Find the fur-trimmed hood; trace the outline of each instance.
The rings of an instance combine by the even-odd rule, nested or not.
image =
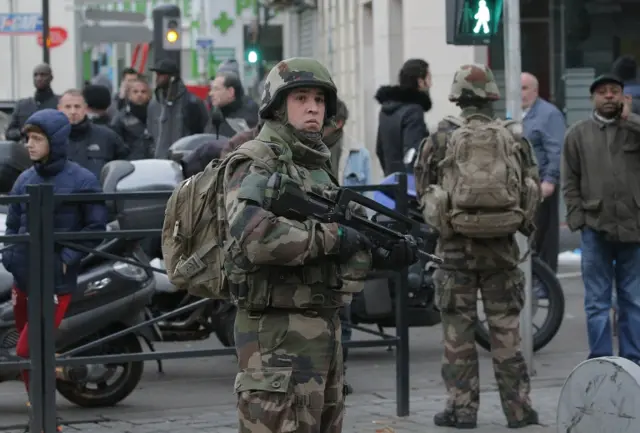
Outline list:
[[[432,102],[429,93],[414,89],[394,85],[392,86],[383,86],[379,88],[375,95],[375,99],[383,106],[382,110],[389,113],[393,112],[402,105],[413,104],[420,106],[424,112],[428,112],[432,107]]]

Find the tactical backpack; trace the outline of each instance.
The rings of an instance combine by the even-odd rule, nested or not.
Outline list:
[[[227,280],[223,270],[223,263],[228,231],[223,184],[226,168],[230,160],[239,155],[243,155],[270,172],[274,172],[277,167],[277,157],[267,144],[261,141],[251,140],[241,146],[222,160],[215,160],[208,164],[205,170],[185,180],[174,190],[167,203],[162,233],[162,252],[169,280],[178,288],[199,297],[217,299],[225,299],[229,297]]]
[[[471,116],[464,120],[448,116],[448,121],[458,126],[450,135],[444,157],[439,168],[441,175],[439,185],[428,186],[424,202],[425,219],[440,229],[442,237],[446,238],[455,233],[471,238],[494,238],[515,234],[533,220],[539,194],[538,186],[534,179],[524,178],[525,172],[521,155],[521,143],[510,129],[516,122],[496,119],[488,121],[486,116]]]

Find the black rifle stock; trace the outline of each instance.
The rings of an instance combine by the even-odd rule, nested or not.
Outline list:
[[[390,250],[399,242],[405,239],[408,234],[413,236],[419,247],[424,243],[424,239],[415,235],[420,232],[419,223],[355,191],[345,188],[339,188],[335,200],[331,200],[319,194],[311,192],[305,192],[292,182],[284,181],[280,175],[276,174],[271,177],[266,187],[274,196],[266,198],[265,208],[277,215],[297,220],[302,220],[310,218],[325,223],[337,223],[357,230],[364,234],[378,247]],[[374,211],[378,216],[382,215],[395,226],[401,225],[407,228],[405,233],[398,231],[362,216],[355,214],[349,206],[353,203]],[[424,258],[438,264],[444,260],[419,248],[418,254]],[[438,237],[436,232],[431,231],[430,236]]]

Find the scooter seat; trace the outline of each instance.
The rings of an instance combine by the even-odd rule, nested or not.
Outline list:
[[[13,276],[9,273],[3,270],[0,270],[0,302],[5,302],[11,298],[11,291],[13,284]]]

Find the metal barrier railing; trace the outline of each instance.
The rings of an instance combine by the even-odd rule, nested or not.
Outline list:
[[[161,230],[118,230],[102,232],[54,232],[54,217],[56,205],[63,203],[80,202],[167,199],[172,192],[158,192],[104,193],[54,195],[52,184],[27,186],[28,196],[0,197],[0,204],[27,203],[30,234],[0,236],[0,242],[11,243],[28,242],[30,247],[29,261],[30,277],[29,302],[29,334],[30,360],[0,361],[0,367],[19,367],[31,370],[30,399],[32,407],[31,431],[56,432],[56,385],[55,368],[59,366],[190,358],[229,355],[236,352],[233,348],[169,351],[91,356],[76,356],[105,343],[172,317],[200,307],[212,301],[204,299],[135,325],[62,353],[56,356],[54,329],[54,267],[55,245],[60,244],[112,260],[116,260],[158,272],[166,272],[142,263],[74,243],[80,241],[125,238],[139,239],[160,236]],[[396,298],[396,337],[357,326],[352,327],[379,337],[381,340],[363,340],[346,342],[344,346],[352,348],[396,346],[397,402],[397,416],[409,415],[409,331],[406,312],[408,308],[408,276],[405,270],[396,274],[398,291]],[[403,214],[408,214],[407,174],[397,174],[397,184],[387,185],[370,185],[350,188],[360,192],[385,191],[395,195],[396,210]]]

